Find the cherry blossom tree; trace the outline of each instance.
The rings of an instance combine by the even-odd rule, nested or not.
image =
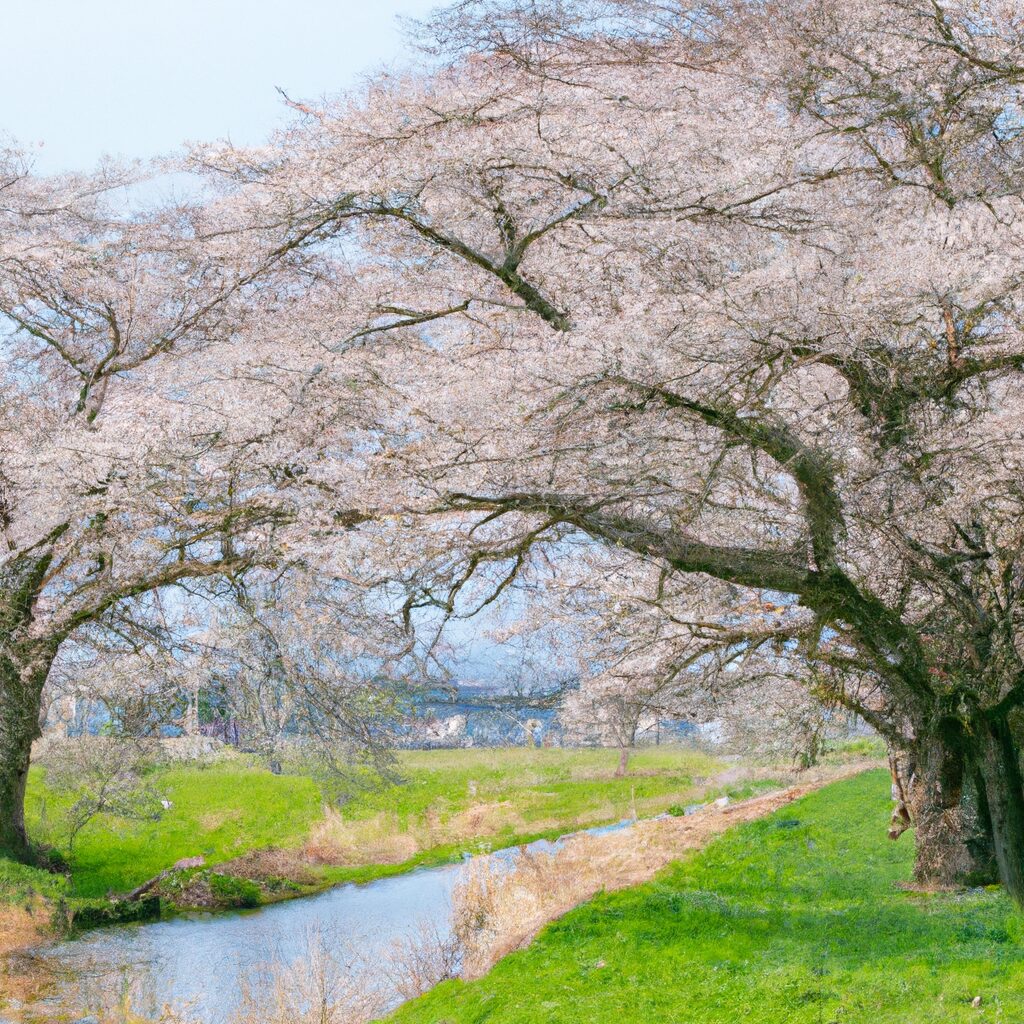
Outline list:
[[[462,3],[431,25],[423,71],[377,78],[362,94],[323,104],[295,104],[297,119],[269,153],[208,152],[203,159],[234,180],[258,181],[274,207],[343,243],[382,296],[364,342],[380,352],[380,375],[410,410],[407,435],[389,454],[406,491],[391,506],[421,519],[422,548],[447,551],[431,600],[444,604],[482,570],[503,590],[540,550],[576,533],[704,583],[720,605],[714,621],[744,623],[733,609],[762,599],[789,609],[778,626],[829,696],[869,720],[901,756],[922,881],[950,883],[995,863],[1010,893],[1024,901],[1024,798],[1018,745],[1024,689],[1021,439],[1021,183],[1024,26],[1009,0],[836,0],[691,7],[635,0],[521,3]]]
[[[664,720],[714,726],[719,743],[748,754],[790,758],[797,767],[810,767],[820,753],[828,721],[822,688],[815,685],[809,666],[792,639],[791,618],[797,610],[759,597],[744,604],[688,576],[676,577],[658,566],[607,548],[597,548],[567,564],[546,591],[546,612],[558,616],[560,636],[572,635],[579,684],[565,695],[560,716],[569,735],[620,748],[619,774],[624,774],[638,734],[650,734]],[[721,616],[722,607],[729,607],[729,617]]]
[[[264,216],[241,188],[197,187],[196,197],[139,206],[134,196],[157,185],[134,169],[103,167],[95,175],[40,180],[9,152],[0,170],[0,847],[25,857],[29,851],[22,812],[31,745],[39,732],[43,689],[60,651],[105,630],[129,640],[131,630],[157,632],[145,623],[151,602],[174,587],[180,599],[230,597],[245,575],[259,565],[283,565],[310,549],[292,552],[297,536],[314,537],[319,525],[343,530],[348,521],[338,508],[344,472],[333,471],[330,480],[307,473],[314,458],[310,440],[330,436],[343,445],[351,415],[360,406],[358,368],[346,369],[346,383],[353,395],[345,415],[319,416],[315,400],[317,381],[332,379],[332,351],[304,335],[293,314],[302,284],[307,284],[319,255],[300,251],[310,234]],[[326,511],[314,512],[309,495],[332,492]],[[301,289],[305,309],[317,307],[316,287]],[[345,319],[337,301],[330,307],[339,324]]]
[[[395,723],[403,711],[408,679],[420,675],[409,637],[372,588],[362,582],[295,570],[284,577],[247,584],[245,593],[232,605],[221,605],[203,635],[190,675],[206,684],[209,695],[218,697],[223,712],[239,723],[248,746],[277,761],[302,754],[307,762],[339,776],[342,765],[351,762],[380,771],[391,768],[390,751]]]

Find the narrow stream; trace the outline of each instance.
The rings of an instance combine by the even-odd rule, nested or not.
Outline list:
[[[462,865],[446,865],[357,885],[344,885],[319,894],[244,912],[187,915],[159,922],[98,929],[44,951],[43,957],[64,978],[47,997],[25,1009],[24,1020],[86,1017],[129,1004],[134,1014],[155,1020],[169,1011],[187,1021],[202,1024],[226,1024],[237,1009],[244,985],[270,963],[283,967],[310,962],[311,944],[330,951],[338,961],[359,961],[359,983],[377,987],[392,1006],[401,1001],[379,967],[388,960],[396,943],[429,927],[442,939],[450,934],[450,898]],[[540,840],[526,847],[532,851],[554,851],[562,841]],[[519,846],[497,853],[513,871]],[[597,834],[630,826],[632,820],[588,830]]]
[[[271,964],[289,966],[309,959],[311,945],[321,941],[342,960],[358,954],[361,959],[386,958],[395,942],[427,922],[444,934],[448,932],[450,895],[459,870],[459,865],[417,871],[361,885],[347,885],[252,911],[186,915],[159,922],[93,930],[78,939],[58,945],[47,954],[70,977],[47,1002],[62,1011],[83,1014],[106,1011],[118,1001],[129,1001],[134,1013],[157,1019],[165,1007],[187,1020],[215,1024],[228,1020],[238,1004],[241,987],[250,975]]]

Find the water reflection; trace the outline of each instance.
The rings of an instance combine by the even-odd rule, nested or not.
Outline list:
[[[278,972],[301,972],[311,961],[311,937],[358,987],[373,988],[385,1005],[396,1005],[401,999],[385,969],[396,947],[428,927],[436,941],[443,942],[450,934],[451,895],[461,868],[454,865],[417,871],[361,885],[345,885],[320,894],[250,911],[192,914],[160,922],[99,929],[44,952],[39,959],[53,977],[48,994],[13,1014],[24,1023],[96,1014],[103,1019],[140,1019],[156,1021],[171,1019],[207,1024],[228,1024],[272,964]],[[513,870],[520,850],[555,852],[563,839],[497,851],[491,863],[496,869]],[[632,820],[586,830],[596,835],[630,826]]]
[[[205,1024],[226,1024],[238,1007],[244,988],[269,963],[286,966],[308,959],[311,933],[328,937],[340,956],[368,963],[385,961],[395,943],[427,921],[443,936],[448,930],[450,896],[458,871],[457,866],[421,870],[363,885],[346,885],[318,895],[245,912],[189,915],[162,922],[97,930],[53,948],[44,958],[58,963],[74,981],[57,981],[51,995],[37,1003],[22,1019],[35,1020],[42,1012],[109,1013],[119,1005],[155,1020],[170,1014]]]

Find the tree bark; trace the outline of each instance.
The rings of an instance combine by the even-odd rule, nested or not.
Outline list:
[[[44,549],[35,553],[21,555],[0,568],[0,848],[21,861],[30,859],[31,850],[25,828],[24,805],[32,742],[40,735],[42,691],[56,652],[57,644],[31,637],[35,605],[52,558],[51,551]]]
[[[889,835],[894,839],[907,827],[913,827],[915,835],[915,857],[914,876],[917,883],[928,888],[950,888],[996,881],[997,874],[987,800],[987,786],[980,784],[968,736],[959,722],[946,719],[921,731],[911,746],[893,755],[894,793],[898,802]]]
[[[627,772],[630,754],[630,748],[626,746],[620,747],[618,764],[614,776],[618,778],[624,777]]]
[[[36,664],[25,670],[16,665],[7,654],[0,653],[0,849],[19,860],[30,860],[31,849],[25,827],[24,806],[32,742],[40,735],[40,717],[42,690],[50,660],[44,666]]]
[[[24,817],[24,807],[29,761],[26,749],[13,749],[4,736],[0,749],[0,756],[5,760],[0,772],[0,851],[19,861],[25,861],[31,858]],[[31,748],[30,740],[27,749]]]
[[[1021,770],[1020,755],[1009,721],[1005,717],[983,724],[976,732],[979,760],[996,860],[1000,880],[1011,897],[1020,905],[1024,905],[1024,781]]]

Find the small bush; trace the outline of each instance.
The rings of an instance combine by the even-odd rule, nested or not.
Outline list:
[[[218,904],[237,909],[258,907],[263,902],[261,889],[258,884],[250,880],[217,873],[209,873],[209,881],[210,889]]]
[[[160,899],[156,896],[149,896],[138,900],[128,901],[114,901],[95,899],[75,901],[71,909],[71,922],[77,928],[89,928],[109,925],[151,920],[159,917],[161,910]]]

